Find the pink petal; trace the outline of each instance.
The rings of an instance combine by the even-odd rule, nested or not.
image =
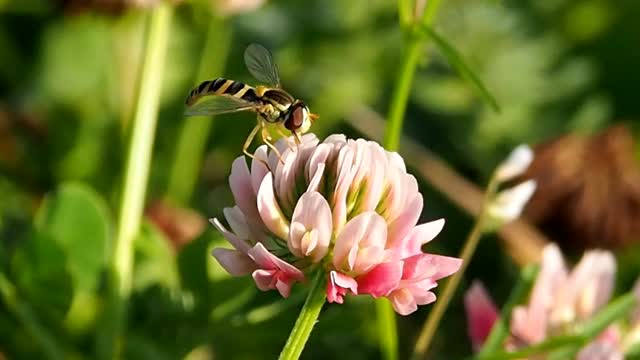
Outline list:
[[[252,178],[245,160],[244,156],[236,158],[232,164],[232,169],[229,178],[229,184],[235,200],[236,204],[249,219],[256,218],[258,212],[256,204],[256,194],[253,189],[252,184]]]
[[[375,212],[366,212],[357,216],[348,222],[338,236],[335,242],[334,250],[333,263],[336,269],[343,270],[357,275],[365,273],[382,261],[384,253],[384,247],[386,242],[387,232],[386,224],[383,218]]]
[[[289,225],[280,208],[273,192],[273,178],[271,173],[269,173],[264,178],[259,190],[257,198],[259,215],[267,228],[276,236],[282,239],[287,239],[289,231]]]
[[[581,350],[578,354],[576,358],[578,360],[624,360],[624,355],[621,349],[618,347],[606,342],[597,341],[593,341]]]
[[[414,279],[419,280],[428,278],[432,281],[436,281],[457,272],[462,264],[462,259],[451,257],[429,254],[419,254],[405,259],[402,279]]]
[[[249,250],[250,246],[246,241],[239,238],[234,234],[228,231],[220,222],[217,218],[210,219],[210,221],[223,236],[232,244],[234,248],[243,253],[245,253]]]
[[[310,178],[309,184],[307,188],[307,192],[317,192],[321,181],[323,177],[325,168],[325,163],[321,163],[316,166],[316,170],[315,173],[311,179]]]
[[[542,260],[539,274],[534,284],[531,294],[528,307],[519,309],[519,314],[512,316],[511,326],[514,334],[531,344],[541,342],[546,336],[546,331],[549,321],[549,309],[558,304],[558,290],[566,281],[567,273],[561,253],[558,247],[554,244],[549,244],[543,249]]]
[[[572,293],[575,298],[574,303],[576,307],[576,313],[582,319],[588,318],[610,301],[613,292],[616,270],[616,261],[612,253],[605,251],[588,251],[572,272],[568,280]]]
[[[322,165],[325,166],[328,158],[331,153],[332,145],[323,143],[317,146],[314,150],[309,159],[306,165],[306,177],[309,181],[311,183],[310,179],[314,177],[318,170],[318,166]]]
[[[360,196],[362,197],[360,205],[358,209],[359,212],[371,211],[375,211],[381,199],[385,189],[386,181],[385,172],[386,174],[386,157],[384,149],[381,146],[374,142],[368,142],[368,146],[370,150],[371,155],[369,159],[369,164],[367,164],[367,182],[363,192]]]
[[[275,256],[266,249],[263,244],[259,243],[248,251],[249,258],[250,256],[259,268],[269,270],[278,270],[294,280],[299,281],[304,281],[304,274],[299,269]]]
[[[238,206],[234,206],[233,208],[224,208],[223,211],[225,218],[230,226],[231,230],[239,239],[248,240],[250,237],[250,230],[244,215]]]
[[[640,324],[640,279],[636,280],[636,281],[632,291],[634,295],[636,298],[636,306],[634,310],[633,310],[631,314],[630,321],[631,325],[634,326]]]
[[[400,242],[396,248],[394,248],[395,252],[394,256],[401,259],[422,253],[422,245],[427,243],[434,239],[439,234],[443,228],[445,223],[444,219],[437,220],[422,224],[414,227],[406,237]]]
[[[317,192],[307,192],[301,196],[297,204],[292,217],[292,222],[288,239],[288,245],[291,252],[298,257],[312,256],[312,262],[318,262],[327,254],[332,234],[332,225],[331,210],[327,202],[322,195]]]
[[[330,204],[332,208],[333,218],[333,224],[334,232],[340,233],[347,220],[347,206],[346,201],[349,189],[353,179],[354,173],[350,166],[343,165],[352,163],[354,154],[352,150],[345,146],[340,151],[336,160],[337,164],[336,167],[338,171],[336,178],[336,184]]]
[[[472,285],[465,295],[464,300],[465,309],[467,317],[467,330],[473,346],[474,351],[478,351],[486,340],[499,316],[498,310],[484,287],[480,282],[474,281]]]
[[[405,316],[410,314],[416,311],[418,307],[417,303],[415,299],[410,290],[405,288],[393,291],[388,297],[395,311],[399,314]],[[433,301],[435,301],[435,295],[433,295]]]
[[[300,270],[272,254],[260,243],[259,243],[249,250],[248,254],[254,261],[259,269],[254,271],[252,275],[258,287],[262,290],[277,289],[283,297],[288,297],[292,286],[295,281],[304,281],[304,275]]]
[[[399,216],[389,224],[389,231],[387,248],[393,248],[400,245],[401,242],[415,226],[421,214],[423,205],[423,199],[420,193],[416,193],[412,200]]]
[[[250,273],[257,268],[256,267],[255,263],[245,254],[238,251],[222,248],[217,248],[212,251],[212,254],[224,269],[232,276],[242,276]]]
[[[395,261],[397,262],[384,263],[377,266],[367,273],[357,278],[359,293],[365,293],[369,294],[375,298],[388,295],[392,291],[397,288],[398,285],[402,276],[403,266],[403,261]]]
[[[358,285],[356,281],[352,278],[348,276],[338,272],[334,271],[330,271],[329,276],[329,280],[327,284],[327,300],[331,303],[335,302],[341,304],[342,304],[344,300],[344,296],[350,292],[353,294],[358,294]]]
[[[266,175],[270,171],[265,164],[268,164],[267,145],[260,145],[256,150],[254,154],[254,158],[251,165],[251,175],[252,187],[255,194],[257,194],[262,181]]]

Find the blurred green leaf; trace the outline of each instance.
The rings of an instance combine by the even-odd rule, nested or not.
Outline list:
[[[50,235],[41,232],[33,231],[15,252],[12,261],[12,271],[15,283],[22,298],[33,305],[36,309],[57,321],[61,321],[69,308],[73,295],[72,276],[66,266],[67,255],[61,245],[56,242]]]
[[[106,263],[110,246],[112,223],[106,204],[101,196],[85,185],[78,183],[67,183],[60,186],[58,190],[46,198],[42,206],[36,215],[35,223],[37,229],[55,241],[65,253],[69,272],[72,276],[76,289],[84,291],[93,291],[96,287],[101,273]]]
[[[431,38],[438,47],[449,63],[463,78],[470,82],[483,98],[496,112],[500,112],[500,107],[495,97],[491,94],[482,81],[466,63],[462,55],[445,39],[436,32],[430,27],[424,24],[419,27],[419,31],[423,34]]]
[[[176,259],[168,239],[152,224],[148,222],[144,222],[139,235],[134,242],[135,252],[135,268],[133,282],[133,286],[136,291],[141,291],[153,285],[159,285],[166,288],[173,289],[177,288],[179,281]]]

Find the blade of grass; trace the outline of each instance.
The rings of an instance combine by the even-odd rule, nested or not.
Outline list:
[[[500,112],[500,108],[497,101],[473,70],[466,63],[463,56],[445,39],[436,32],[432,27],[427,24],[422,24],[418,29],[419,33],[432,39],[450,64],[459,74],[462,78],[468,81],[481,96],[491,107],[495,112]]]
[[[185,119],[180,131],[173,161],[171,167],[167,189],[167,196],[177,204],[186,205],[191,198],[198,178],[207,140],[211,135],[211,129],[214,121],[209,117],[199,116]],[[225,65],[232,35],[229,26],[223,19],[212,17],[209,22],[209,27],[207,31],[205,47],[202,53],[196,82],[220,75]]]
[[[638,303],[637,298],[632,294],[627,294],[617,298],[593,317],[578,328],[575,334],[563,336],[554,337],[540,343],[512,352],[496,352],[477,357],[477,359],[483,359],[502,360],[526,358],[535,355],[549,352],[555,350],[550,356],[556,359],[569,359],[574,357],[575,355],[583,346],[596,337],[608,326],[617,320],[628,314]]]
[[[409,0],[399,0],[400,24],[401,28],[406,31],[406,37],[407,43],[403,53],[402,60],[392,95],[384,137],[384,145],[387,150],[392,151],[398,150],[407,106],[415,72],[419,61],[424,50],[424,46],[427,39],[415,35],[413,30],[417,24],[411,21],[412,6]],[[398,356],[398,345],[395,312],[390,303],[384,299],[377,299],[376,304],[376,313],[379,338],[383,359],[388,360],[396,360]],[[415,21],[429,25],[433,22],[440,4],[440,0],[429,0],[426,5],[421,19]],[[410,27],[406,27],[405,23],[409,23]]]
[[[109,271],[109,296],[104,315],[103,332],[98,337],[98,356],[104,359],[119,357],[119,349],[125,324],[127,302],[131,291],[133,264],[133,240],[138,234],[142,218],[156,126],[160,94],[173,10],[171,4],[163,1],[152,10],[143,58],[143,65],[129,144],[119,211],[118,228]]]
[[[499,318],[493,326],[490,334],[482,348],[478,354],[478,358],[499,350],[509,334],[509,328],[510,320],[513,308],[518,304],[522,303],[527,296],[532,285],[536,277],[538,270],[537,266],[533,265],[528,265],[521,272],[519,278],[506,303],[503,307]]]

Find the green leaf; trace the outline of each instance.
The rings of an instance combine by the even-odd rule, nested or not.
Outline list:
[[[36,215],[36,228],[56,242],[66,254],[67,267],[73,279],[74,286],[77,290],[93,292],[98,284],[99,277],[106,264],[111,237],[111,220],[105,202],[97,193],[87,186],[82,184],[67,183],[60,186],[59,190],[47,197]]]
[[[11,268],[16,286],[21,297],[42,313],[57,321],[61,321],[69,308],[72,298],[73,291],[72,287],[71,276],[65,265],[66,255],[63,249],[50,237],[45,234],[33,231],[15,252],[12,261]]]
[[[163,287],[172,289],[177,288],[179,281],[176,258],[168,240],[152,223],[144,222],[139,235],[136,239],[134,244],[135,250],[135,269],[133,277],[133,286],[136,291],[141,291],[153,285],[157,284]]]
[[[429,26],[423,23],[418,30],[421,35],[428,36],[433,40],[452,67],[459,73],[461,77],[470,82],[473,86],[490,106],[491,106],[494,111],[500,112],[500,108],[496,99],[489,91],[480,79],[464,60],[462,55],[445,39],[437,33]]]

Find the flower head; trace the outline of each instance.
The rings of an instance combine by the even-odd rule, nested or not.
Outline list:
[[[561,252],[555,244],[545,246],[539,273],[531,293],[528,304],[515,307],[511,316],[511,337],[507,340],[506,347],[510,349],[539,343],[552,336],[570,333],[582,323],[590,318],[608,303],[612,295],[616,266],[614,256],[608,251],[594,250],[586,252],[578,264],[570,272],[566,267]],[[465,294],[465,306],[470,337],[476,351],[484,342],[497,318],[496,308],[481,284],[475,283]],[[621,347],[621,336],[615,324],[605,329],[601,335],[579,352],[578,359],[593,359],[598,358],[615,359],[622,358]],[[606,354],[611,357],[592,357],[597,354]]]
[[[228,272],[237,276],[251,273],[260,290],[276,289],[286,298],[294,282],[305,280],[305,274],[320,268],[327,273],[327,297],[330,302],[342,303],[347,294],[368,294],[375,297],[387,297],[398,313],[405,315],[415,311],[418,306],[435,301],[435,296],[431,290],[437,285],[436,281],[457,271],[461,264],[459,259],[423,253],[421,247],[440,232],[444,224],[442,219],[416,226],[423,207],[423,198],[419,192],[416,179],[407,173],[404,162],[397,153],[388,152],[375,142],[363,140],[348,140],[342,135],[331,136],[321,143],[313,134],[304,135],[302,143],[296,147],[291,139],[282,139],[275,144],[283,159],[263,145],[258,148],[249,166],[242,156],[234,161],[229,181],[237,205],[224,211],[230,231],[216,218],[212,222],[236,249],[215,249],[213,255]]]

